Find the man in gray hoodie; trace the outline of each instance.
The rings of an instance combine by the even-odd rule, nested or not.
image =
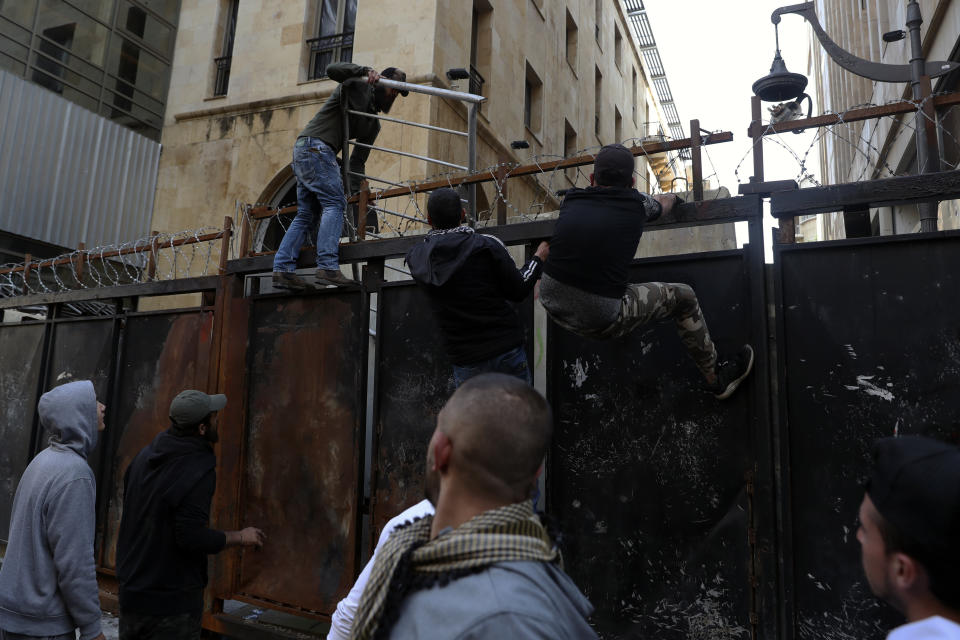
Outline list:
[[[38,407],[41,425],[50,433],[50,445],[31,461],[20,480],[14,499],[7,550],[0,571],[0,640],[24,640],[30,638],[75,639],[75,630],[80,630],[80,640],[103,639],[94,556],[95,514],[95,477],[86,459],[97,445],[99,432],[104,429],[104,405],[98,403],[92,382],[84,380],[62,385],[42,395]]]

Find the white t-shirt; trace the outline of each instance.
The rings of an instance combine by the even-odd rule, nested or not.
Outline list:
[[[349,638],[352,625],[359,603],[379,550],[397,526],[411,520],[429,515],[433,515],[435,511],[433,505],[425,499],[402,512],[387,522],[381,533],[373,554],[357,579],[348,595],[338,603],[337,609],[332,616],[330,630],[327,636],[327,640],[345,640]]]
[[[888,634],[887,640],[960,640],[960,625],[939,616],[933,616],[925,619],[898,627]]]

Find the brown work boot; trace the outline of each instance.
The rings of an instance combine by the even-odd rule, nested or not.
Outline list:
[[[359,284],[355,281],[346,277],[338,270],[332,270],[320,269],[318,268],[316,272],[315,278],[318,283],[327,285],[348,286],[355,286]]]
[[[314,288],[308,282],[301,278],[295,272],[289,272],[273,271],[272,284],[274,288],[295,291],[301,291]]]

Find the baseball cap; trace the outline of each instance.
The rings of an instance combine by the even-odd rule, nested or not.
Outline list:
[[[406,73],[402,70],[395,67],[388,67],[381,72],[380,75],[399,82],[406,82]],[[407,97],[409,94],[409,90],[399,90],[400,95]]]
[[[925,555],[957,557],[956,542],[960,537],[960,447],[917,435],[878,439],[873,448],[873,466],[866,490],[879,513],[908,539],[916,542]]]
[[[176,425],[188,425],[200,423],[209,413],[223,409],[227,401],[226,396],[222,394],[210,395],[197,390],[183,390],[172,400],[169,411],[169,417]]]
[[[634,156],[626,147],[620,144],[611,144],[603,146],[596,156],[594,166],[594,176],[597,184],[611,186],[615,185],[630,184],[633,178],[634,164]]]

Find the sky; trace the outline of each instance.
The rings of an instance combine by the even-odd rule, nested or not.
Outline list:
[[[751,142],[747,132],[751,117],[752,83],[769,73],[775,50],[774,28],[769,16],[777,7],[791,4],[790,0],[643,0],[685,132],[689,135],[689,120],[699,118],[702,129],[732,131],[734,138],[731,142],[704,147],[704,178],[710,177],[712,187],[725,186],[736,197],[738,182],[747,182],[753,173]],[[798,179],[801,165],[793,153],[801,158],[809,151],[806,164],[808,170],[819,180],[819,146],[811,146],[814,132],[770,137],[764,144],[765,180]],[[781,54],[789,71],[807,75],[811,32],[805,20],[797,15],[785,15],[780,24]],[[776,225],[775,221],[767,215],[765,229]],[[815,98],[812,78],[806,90]],[[738,238],[745,239],[745,224],[738,231]],[[771,103],[764,103],[764,118],[768,117],[766,109]]]

